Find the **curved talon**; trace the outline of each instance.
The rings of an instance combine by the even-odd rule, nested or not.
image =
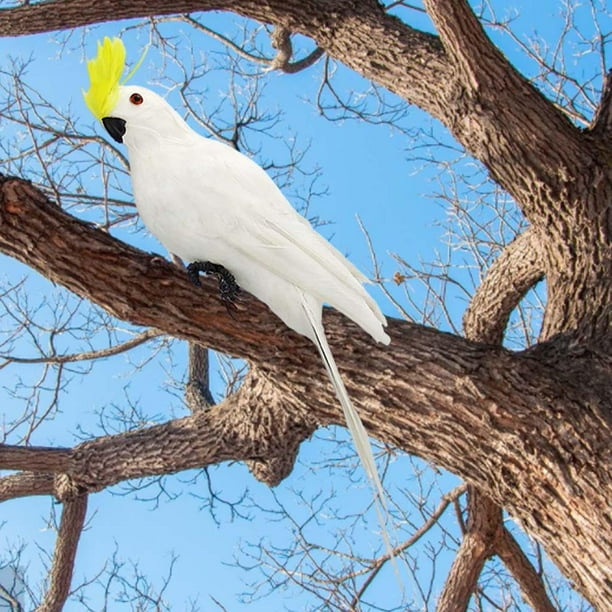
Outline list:
[[[197,263],[190,263],[187,267],[187,274],[190,281],[197,287],[201,287],[201,282],[199,277],[200,269]]]
[[[227,276],[217,275],[219,282],[220,298],[225,301],[233,303],[236,299],[241,290],[234,278],[228,271]]]
[[[224,266],[210,262],[195,261],[188,264],[187,269],[187,273],[190,280],[195,286],[201,286],[199,275],[201,272],[215,276],[219,284],[219,298],[226,303],[226,307],[231,316],[231,313],[228,307],[232,306],[236,309],[234,302],[241,290],[234,277]]]

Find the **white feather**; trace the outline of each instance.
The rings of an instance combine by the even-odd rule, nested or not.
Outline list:
[[[351,434],[357,452],[374,492],[376,510],[387,554],[392,560],[394,557],[393,548],[391,544],[387,527],[389,516],[384,489],[379,477],[367,432],[359,415],[351,401],[328,343],[321,320],[321,310],[311,297],[302,292],[302,305],[316,338],[315,342],[329,377],[342,408],[346,423]],[[398,569],[394,564],[394,568],[399,578]]]
[[[169,251],[188,261],[210,261],[224,266],[234,275],[238,284],[267,304],[289,327],[311,339],[317,347],[339,400],[361,462],[373,487],[387,551],[392,553],[386,527],[385,496],[365,429],[349,397],[327,342],[321,318],[323,303],[329,303],[359,325],[377,341],[387,344],[390,340],[383,328],[386,321],[379,308],[363,287],[366,277],[338,251],[318,234],[292,207],[264,170],[247,157],[227,146],[196,134],[161,97],[144,87],[121,87],[118,103],[110,115],[126,121],[124,141],[128,148],[133,188],[138,210],[146,226]],[[130,104],[130,95],[137,92],[145,99],[141,105]]]

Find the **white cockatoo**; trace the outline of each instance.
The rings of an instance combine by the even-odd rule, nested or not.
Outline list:
[[[376,303],[362,287],[367,278],[295,211],[267,173],[251,159],[222,143],[206,138],[195,132],[163,98],[144,87],[122,85],[133,72],[120,82],[125,63],[125,48],[120,40],[107,38],[98,45],[98,57],[88,61],[90,88],[84,95],[87,106],[115,140],[127,146],[134,197],[139,214],[149,231],[171,252],[191,264],[197,278],[198,269],[220,271],[222,280],[236,284],[262,301],[290,328],[311,339],[318,349],[340,403],[359,456],[374,489],[387,551],[390,547],[385,524],[387,515],[385,497],[365,428],[350,399],[328,344],[322,323],[322,305],[327,302],[358,324],[378,342],[388,344],[390,340],[384,329],[386,321]]]

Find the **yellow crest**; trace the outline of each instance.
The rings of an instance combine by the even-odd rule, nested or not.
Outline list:
[[[147,48],[135,66],[123,81],[120,80],[125,68],[126,51],[123,42],[118,38],[105,37],[103,41],[97,43],[97,57],[87,61],[87,67],[90,83],[88,91],[83,91],[84,100],[91,113],[99,120],[111,113],[117,102],[119,94],[119,86],[127,81],[138,68],[144,59]]]
[[[126,53],[124,45],[119,38],[112,39],[105,37],[102,43],[98,42],[97,47],[97,56],[93,59],[87,61],[87,67],[90,83],[89,91],[83,93],[84,100],[91,113],[99,120],[108,115],[116,105],[119,93],[119,85],[121,76],[124,70]]]

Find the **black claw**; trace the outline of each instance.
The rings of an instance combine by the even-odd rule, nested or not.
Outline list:
[[[200,271],[199,262],[190,263],[187,267],[187,274],[190,281],[197,287],[201,287],[201,282],[199,277]]]
[[[195,286],[201,286],[199,275],[201,272],[215,276],[219,284],[219,294],[221,299],[226,303],[226,307],[231,315],[230,306],[235,309],[234,303],[241,290],[234,277],[226,268],[221,265],[210,262],[195,261],[190,263],[187,267],[187,273],[190,280]]]

